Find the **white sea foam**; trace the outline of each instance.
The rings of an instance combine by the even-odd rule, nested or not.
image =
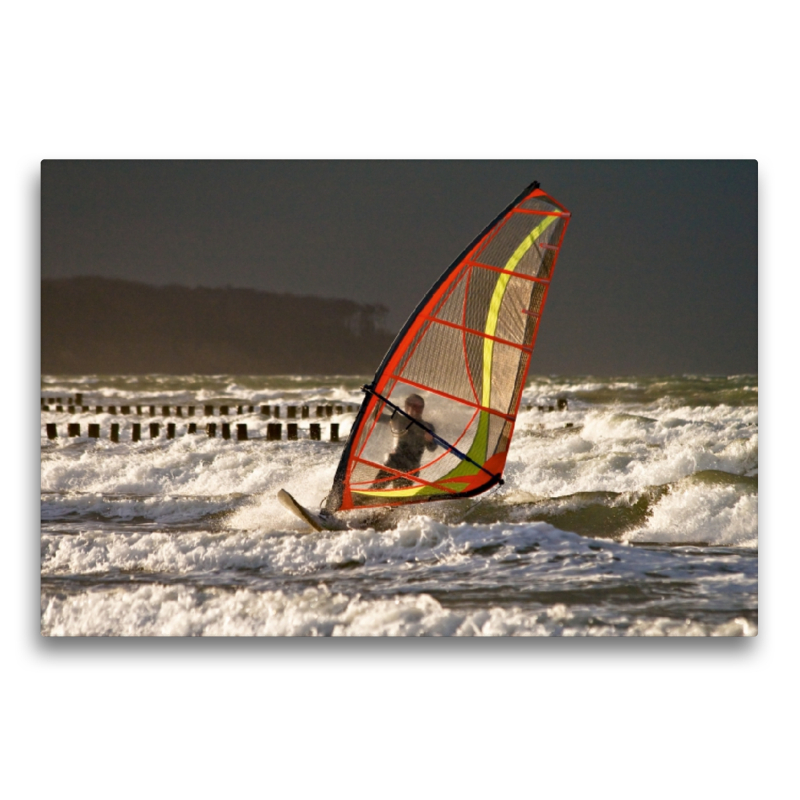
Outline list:
[[[692,484],[679,487],[664,496],[656,505],[644,527],[624,533],[624,541],[637,542],[691,543],[696,542],[712,545],[758,547],[758,499],[756,494],[741,494],[735,487]]]
[[[149,440],[145,416],[142,443],[130,442],[131,417],[79,414],[84,435],[74,440],[64,435],[73,415],[45,411],[42,417],[42,529],[43,631],[50,634],[415,635],[754,635],[757,582],[757,522],[758,424],[756,380],[652,380],[540,378],[526,388],[519,416],[506,467],[506,484],[480,499],[396,509],[380,526],[315,535],[276,501],[277,490],[286,487],[307,507],[317,508],[330,489],[343,444],[311,440],[302,419],[300,441],[267,442],[261,410],[231,417],[261,436],[242,443],[186,434],[187,418],[154,418],[163,426],[159,439]],[[127,377],[43,382],[47,394],[84,392],[133,404],[146,393],[154,405],[195,404],[199,429],[209,420],[200,415],[202,403],[251,398],[254,406],[360,403],[359,381],[353,378]],[[731,404],[706,402],[702,385],[719,392],[721,383],[731,383]],[[541,413],[536,407],[569,396],[568,410]],[[714,613],[698,618],[697,599],[715,598]],[[338,421],[344,439],[355,415],[347,413],[320,422]],[[658,583],[658,612],[639,599]],[[47,421],[56,421],[61,435],[55,442],[46,439]],[[108,441],[111,422],[123,424],[119,444]],[[100,422],[101,439],[89,440],[85,425]],[[166,440],[163,423],[176,422],[178,438]],[[691,384],[679,401],[671,393],[677,384]],[[749,387],[755,396],[750,406],[741,391]]]
[[[112,589],[66,597],[52,597],[42,603],[42,632],[51,636],[490,636],[594,636],[617,635],[652,636],[753,636],[756,632],[755,626],[742,617],[717,625],[663,618],[633,621],[622,615],[610,615],[608,620],[579,621],[562,603],[531,613],[518,608],[493,607],[479,610],[448,609],[428,595],[387,599],[365,599],[333,593],[323,587],[311,588],[296,594],[274,591],[199,589],[184,586],[168,587],[156,585],[132,589]]]
[[[509,454],[508,474],[518,488],[535,495],[554,496],[587,491],[629,491],[673,482],[701,470],[713,469],[739,474],[756,474],[758,461],[757,429],[750,424],[749,414],[736,409],[718,407],[711,409],[681,409],[662,412],[651,410],[649,416],[613,410],[592,411],[582,415],[568,413],[539,415],[529,412],[523,419]],[[568,421],[573,423],[573,429],[563,427]],[[554,417],[558,417],[560,427],[555,427]]]
[[[300,578],[337,585],[350,583],[348,570],[355,566],[367,571],[350,588],[380,585],[382,594],[398,592],[405,596],[410,575],[416,592],[447,586],[450,591],[460,585],[472,591],[484,587],[526,587],[526,591],[558,593],[570,587],[636,586],[656,571],[666,581],[691,579],[696,586],[712,585],[717,593],[749,591],[750,577],[725,574],[725,585],[719,584],[718,557],[696,552],[690,563],[670,551],[656,552],[607,541],[595,540],[558,529],[544,523],[494,523],[490,525],[448,525],[425,516],[411,517],[396,528],[380,532],[370,529],[318,535],[289,532],[281,534],[245,531],[176,533],[131,531],[121,534],[91,528],[70,536],[47,534],[42,535],[42,578],[101,575],[201,575],[215,584],[223,574],[242,569],[268,583]]]
[[[225,495],[235,493],[258,493],[279,485],[279,478],[288,479],[320,464],[325,464],[331,476],[340,451],[339,446],[325,442],[267,442],[263,440],[240,443],[198,435],[181,437],[170,441],[113,444],[106,440],[81,444],[82,450],[76,458],[70,453],[49,452],[42,462],[41,483],[43,491],[115,492],[152,495],[156,494]],[[60,448],[70,448],[69,440],[61,439]]]
[[[131,502],[120,514],[127,519],[138,516],[168,522],[185,512],[187,519],[220,510],[213,507],[216,497],[224,502],[241,495],[265,496],[263,501],[243,508],[236,502],[233,526],[253,530],[272,520],[283,521],[288,517],[273,498],[278,489],[288,487],[303,504],[316,509],[329,490],[342,445],[310,441],[306,432],[300,442],[268,442],[262,438],[243,443],[183,434],[174,440],[111,443],[107,433],[113,417],[100,414],[101,438],[96,441],[61,438],[45,447],[41,471],[42,491],[60,493],[58,499],[44,497],[44,518],[66,513],[72,503],[77,514],[85,511],[113,516],[124,504],[86,499],[86,495],[130,494],[149,497]],[[640,492],[648,487],[670,485],[701,471],[715,470],[736,475],[757,475],[758,467],[757,409],[728,407],[662,408],[655,406],[640,414],[615,408],[547,413],[532,411],[521,414],[506,466],[506,486],[494,495],[499,499],[518,492],[534,497],[558,497],[583,492]],[[661,502],[656,519],[658,541],[704,541],[751,545],[758,527],[754,502],[738,503],[735,490],[715,496],[712,510],[695,518],[709,521],[708,537],[698,536],[702,525],[692,525],[689,538],[684,527],[690,522],[681,505]],[[354,414],[337,416],[343,437],[347,436]],[[663,516],[675,513],[673,526]],[[199,498],[181,502],[179,496]]]
[[[586,541],[574,534],[559,531],[543,523],[510,526],[506,524],[450,526],[424,515],[410,517],[395,528],[380,532],[373,529],[354,530],[311,536],[301,523],[278,506],[276,517],[260,516],[260,529],[211,532],[170,533],[143,531],[127,532],[123,535],[88,526],[80,532],[70,536],[42,534],[42,575],[101,573],[111,571],[188,573],[196,570],[215,571],[240,568],[255,569],[267,568],[289,574],[304,574],[348,563],[375,565],[430,562],[442,567],[457,565],[472,557],[471,552],[489,544],[503,544],[511,551],[522,543],[537,541],[548,551],[586,549]],[[487,564],[508,557],[509,553],[489,557]]]

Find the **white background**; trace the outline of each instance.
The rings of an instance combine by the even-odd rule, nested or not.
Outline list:
[[[481,797],[774,797],[791,795],[797,746],[797,605],[793,590],[798,570],[796,372],[797,264],[797,29],[786,4],[765,3],[442,3],[429,1],[389,5],[358,3],[30,3],[4,9],[1,59],[3,79],[2,260],[6,301],[2,335],[10,371],[5,397],[12,456],[2,466],[8,516],[3,526],[2,784],[15,796],[118,797],[150,796]],[[759,162],[760,379],[763,441],[760,540],[760,635],[752,640],[656,641],[209,641],[45,640],[39,636],[38,460],[39,328],[39,161],[44,158],[286,158],[756,158]]]

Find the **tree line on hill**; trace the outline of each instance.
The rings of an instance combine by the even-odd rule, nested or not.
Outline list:
[[[41,369],[43,374],[351,374],[372,375],[395,336],[380,325],[386,308],[344,300],[270,293],[251,289],[160,286],[96,277],[41,280]]]

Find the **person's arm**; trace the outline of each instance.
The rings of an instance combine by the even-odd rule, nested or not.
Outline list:
[[[435,434],[435,429],[433,425],[429,423],[425,423],[428,430],[424,435],[426,450],[431,451],[436,450],[437,444],[434,439],[432,434]]]

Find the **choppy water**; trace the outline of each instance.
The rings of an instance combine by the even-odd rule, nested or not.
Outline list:
[[[44,377],[42,396],[83,394],[84,405],[173,405],[252,404],[256,413],[229,416],[230,423],[247,422],[255,438],[244,443],[184,433],[190,419],[175,419],[177,437],[130,442],[130,423],[139,420],[146,431],[150,417],[42,412],[41,627],[49,635],[754,635],[757,630],[758,385],[756,376],[631,378],[572,377],[529,380],[508,461],[505,484],[480,500],[446,502],[394,512],[365,529],[311,534],[276,501],[276,492],[283,487],[314,509],[329,490],[343,444],[309,439],[302,419],[299,441],[266,441],[260,404],[360,403],[363,378],[319,377],[163,376]],[[539,412],[559,397],[568,398],[567,411]],[[333,416],[346,438],[354,413]],[[66,438],[67,422],[81,422],[82,437]],[[85,436],[88,422],[101,423],[100,440]],[[109,441],[110,423],[120,423],[120,442]],[[57,423],[59,439],[47,440],[47,422]]]

